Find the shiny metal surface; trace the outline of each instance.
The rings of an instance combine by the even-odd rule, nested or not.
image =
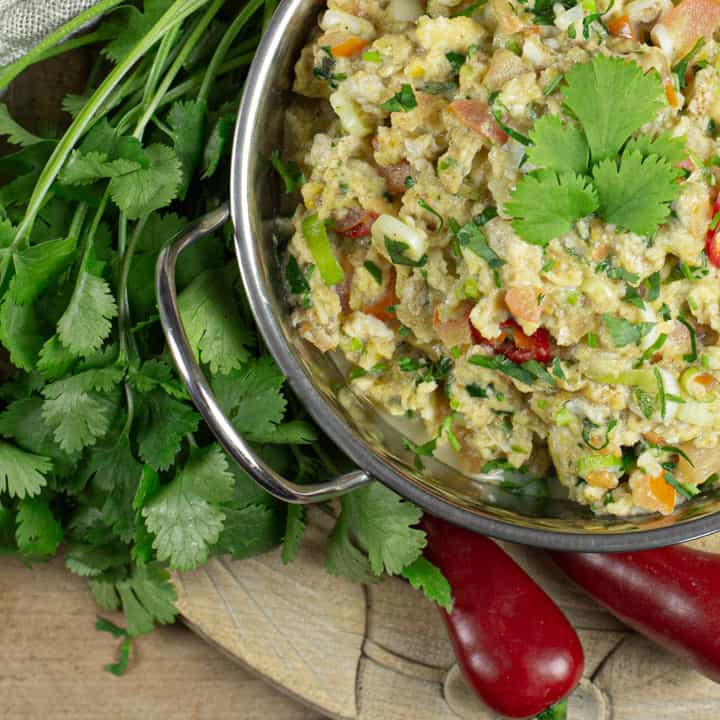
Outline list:
[[[175,272],[177,260],[181,253],[201,238],[222,227],[229,220],[229,211],[226,204],[198,220],[161,252],[158,258],[156,273],[156,293],[161,321],[170,350],[181,377],[199,411],[218,440],[233,459],[241,465],[246,472],[268,492],[279,499],[292,503],[309,503],[327,499],[369,482],[369,476],[362,471],[357,470],[318,484],[298,485],[280,476],[262,460],[236,431],[223,412],[195,359],[180,318],[175,280]]]
[[[627,518],[597,517],[580,505],[564,500],[538,496],[518,495],[466,476],[442,463],[431,459],[420,472],[413,468],[412,459],[403,447],[402,435],[386,418],[350,391],[333,360],[300,339],[290,324],[278,257],[281,253],[279,192],[267,159],[273,150],[283,146],[283,113],[291,99],[292,68],[323,0],[284,0],[279,6],[250,69],[235,130],[230,200],[236,236],[237,261],[254,315],[265,342],[293,388],[321,428],[364,471],[435,515],[485,534],[510,541],[563,550],[611,552],[654,547],[689,540],[720,529],[720,495],[700,495],[668,517],[649,515]],[[182,373],[195,400],[216,412],[205,388],[189,365]],[[233,447],[226,422],[215,427],[228,434],[223,443],[241,464],[257,461]],[[171,333],[176,359],[187,360],[188,354],[176,327]],[[164,323],[173,322],[173,314],[165,313]]]

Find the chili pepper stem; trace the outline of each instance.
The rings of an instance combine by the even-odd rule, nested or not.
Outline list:
[[[565,699],[551,706],[538,715],[536,720],[566,720],[567,716],[568,701],[566,697]]]

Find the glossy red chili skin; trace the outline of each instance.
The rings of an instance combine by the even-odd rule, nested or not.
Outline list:
[[[707,229],[705,248],[706,254],[711,264],[720,269],[720,245],[718,235],[720,228],[716,227]],[[714,219],[720,210],[720,195],[718,195],[712,207],[711,216]]]
[[[529,336],[525,335],[518,323],[511,319],[500,324],[503,333],[498,340],[489,340],[484,337],[470,324],[474,340],[478,343],[490,348],[497,354],[503,355],[511,361],[519,364],[532,360],[548,365],[552,360],[555,353],[555,349],[552,337],[547,329],[540,327],[536,332]]]
[[[619,554],[551,553],[556,564],[577,584],[622,621],[667,649],[683,657],[711,679],[720,682],[720,555],[698,551],[683,547],[668,547],[655,550]]]
[[[428,536],[427,558],[441,569],[452,587],[454,602],[452,614],[441,610],[460,667],[468,683],[490,708],[508,718],[532,718],[568,695],[581,679],[584,662],[583,650],[576,633],[562,612],[546,593],[495,543],[489,539],[425,514],[422,525]]]

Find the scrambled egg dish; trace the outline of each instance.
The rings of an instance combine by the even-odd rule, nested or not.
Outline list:
[[[324,352],[335,351],[345,358],[352,390],[392,415],[414,418],[426,429],[426,443],[406,442],[418,462],[436,452],[470,476],[520,468],[530,476],[555,477],[572,499],[602,514],[671,513],[679,504],[715,484],[720,468],[720,269],[718,179],[720,175],[720,47],[712,37],[720,25],[720,4],[714,0],[614,0],[479,0],[330,0],[297,64],[294,91],[308,100],[289,111],[288,126],[295,139],[290,156],[272,158],[288,189],[302,193],[284,266],[298,334]]]

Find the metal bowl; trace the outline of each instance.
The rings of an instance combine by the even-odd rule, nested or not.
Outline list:
[[[413,459],[403,447],[402,434],[378,411],[353,394],[333,359],[304,342],[291,326],[278,257],[277,241],[279,212],[277,180],[268,162],[271,152],[282,145],[283,119],[291,91],[293,67],[323,0],[283,0],[262,41],[249,72],[235,130],[230,189],[230,211],[225,205],[201,219],[160,254],[156,286],[161,319],[172,355],[198,409],[229,454],[270,493],[289,502],[306,503],[325,499],[376,479],[429,512],[457,524],[500,539],[560,550],[612,552],[663,546],[693,539],[720,529],[720,493],[698,495],[669,516],[648,515],[620,518],[595,516],[587,508],[567,500],[500,489],[496,482],[482,482],[431,458],[420,472],[413,467]],[[179,317],[174,277],[177,256],[197,239],[223,225],[232,216],[238,264],[249,302],[265,343],[294,390],[320,427],[360,469],[319,484],[299,486],[274,473],[236,432],[222,412],[194,358]]]

